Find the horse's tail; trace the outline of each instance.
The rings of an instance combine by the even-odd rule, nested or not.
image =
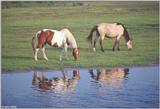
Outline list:
[[[37,47],[38,40],[38,36],[40,32],[41,31],[37,32],[37,34],[36,35],[32,37],[32,47],[33,51],[35,51]]]
[[[92,41],[93,33],[95,30],[99,35],[98,28],[97,27],[99,26],[95,25],[91,30],[89,36],[88,35],[87,39],[92,45]]]
[[[32,37],[32,48],[34,52],[36,49],[36,37],[34,37],[36,36]]]
[[[129,41],[130,39],[129,34],[126,27],[125,28],[124,24],[120,23],[117,23],[117,25],[121,25],[124,29],[123,36],[125,37],[126,41]]]

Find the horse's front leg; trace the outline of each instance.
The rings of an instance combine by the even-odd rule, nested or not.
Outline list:
[[[64,55],[67,61],[68,59],[69,61],[69,58],[67,52],[68,47],[67,42],[64,46]]]
[[[116,38],[114,45],[113,46],[113,51],[115,51],[115,47],[116,47],[118,42]]]
[[[48,59],[45,53],[45,47],[44,47],[40,50],[42,50],[43,59],[47,61],[48,61]]]
[[[69,59],[67,53],[68,45],[66,44],[64,44],[64,47],[60,56],[60,59],[58,60],[62,61],[63,57],[64,56],[68,61]]]
[[[113,50],[114,52],[116,47],[118,51],[120,50],[119,46],[119,42],[120,41],[116,40],[113,47]]]
[[[117,43],[117,50],[120,51],[119,44],[119,40]]]

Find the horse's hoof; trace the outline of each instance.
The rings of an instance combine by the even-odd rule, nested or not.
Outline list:
[[[101,49],[102,52],[105,52],[103,51],[105,50]]]
[[[132,51],[132,49],[130,48],[127,50]]]
[[[69,58],[66,58],[67,61],[69,61]]]
[[[43,60],[48,61],[48,58],[47,57],[43,57]]]
[[[93,49],[94,53],[96,50],[94,47]]]

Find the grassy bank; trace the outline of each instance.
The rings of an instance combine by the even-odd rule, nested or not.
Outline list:
[[[31,39],[34,34],[39,30],[43,28],[55,28],[53,29],[69,28],[74,35],[80,48],[80,56],[76,66],[83,67],[89,67],[102,66],[106,67],[123,66],[148,65],[152,64],[153,62],[158,61],[159,57],[159,44],[159,21],[158,2],[82,2],[82,4],[77,5],[73,5],[73,3],[64,2],[57,4],[50,5],[36,4],[37,5],[31,4],[29,5],[30,2],[26,2],[24,6],[22,5],[14,7],[10,6],[2,9],[2,21],[1,25],[2,29],[2,36],[1,40],[2,46],[2,71],[7,71],[28,70],[33,69],[34,65],[33,56],[33,52],[31,46]],[[99,43],[96,44],[97,52],[92,52],[90,46],[85,39],[88,35],[92,26],[101,22],[120,22],[126,25],[130,34],[133,39],[133,47],[134,47],[132,51],[128,51],[124,43],[123,38],[120,43],[120,47],[121,51],[117,51],[113,52],[112,48],[114,40],[109,39],[105,39],[104,44],[105,51],[103,54],[100,50]],[[58,68],[60,63],[58,59],[61,49],[52,48],[47,45],[46,53],[49,59],[45,66],[50,69],[54,69]],[[70,48],[69,51],[70,60],[62,63],[67,63],[72,66],[76,65],[74,64],[72,54]],[[37,64],[38,67],[42,67],[43,63],[41,59],[41,52],[39,55],[39,61]],[[67,3],[64,6],[63,3]]]

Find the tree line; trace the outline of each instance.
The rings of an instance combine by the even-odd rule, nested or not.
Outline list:
[[[50,6],[81,6],[85,4],[84,2],[76,1],[2,1],[1,3],[2,9],[7,8],[18,7],[16,8],[21,7],[29,7],[38,6],[36,7],[41,6],[47,7]]]

